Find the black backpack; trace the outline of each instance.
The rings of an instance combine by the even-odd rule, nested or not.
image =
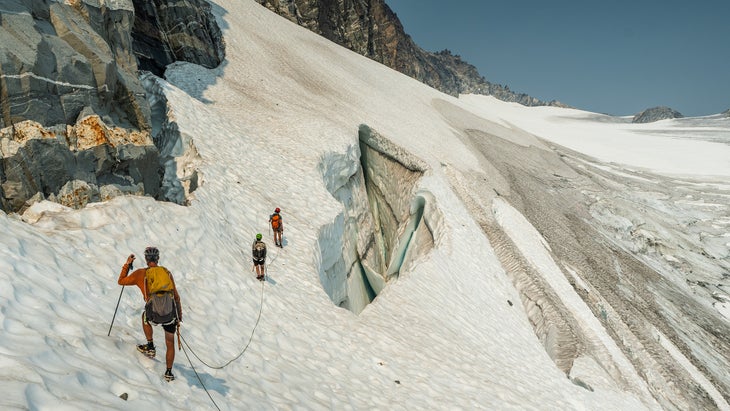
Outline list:
[[[177,319],[177,311],[173,292],[169,291],[165,292],[154,293],[150,295],[145,307],[145,314],[147,321],[156,325],[167,325],[176,323]]]
[[[254,244],[252,253],[255,260],[260,261],[265,259],[266,255],[266,246],[264,242],[260,241],[256,241]]]

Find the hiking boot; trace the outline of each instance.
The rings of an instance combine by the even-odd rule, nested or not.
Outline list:
[[[256,278],[261,281],[265,280],[264,279],[264,276],[257,276]]]
[[[149,343],[148,344],[144,344],[140,345],[137,346],[138,351],[151,358],[155,357],[156,353],[155,347],[153,344]]]
[[[163,376],[165,380],[169,382],[175,379],[175,376],[172,374],[171,369],[167,369]]]

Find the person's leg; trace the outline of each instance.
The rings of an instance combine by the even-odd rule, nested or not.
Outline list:
[[[156,353],[153,341],[153,332],[152,327],[146,320],[146,316],[143,310],[141,321],[142,319],[142,326],[147,342],[143,344],[137,346],[138,351],[150,357],[154,357]]]
[[[174,339],[174,333],[172,332],[165,331],[166,355],[166,365],[167,369],[171,369],[173,365],[175,356]]]
[[[145,315],[143,312],[142,319],[142,326],[145,337],[148,342],[153,341],[153,329],[151,325],[145,320]]]

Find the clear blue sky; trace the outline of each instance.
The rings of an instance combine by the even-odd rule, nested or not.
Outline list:
[[[488,81],[508,86],[515,92],[522,92],[543,100],[557,100],[580,109],[616,115],[632,115],[652,106],[668,106],[689,117],[720,113],[730,108],[730,0],[636,0],[632,1],[578,0],[539,1],[535,0],[467,0],[457,1],[415,0],[385,0],[401,21],[406,31],[418,45],[428,51],[450,50],[475,66]]]

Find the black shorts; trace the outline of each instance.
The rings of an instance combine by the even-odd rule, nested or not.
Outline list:
[[[266,260],[259,260],[253,259],[253,264],[256,265],[264,265],[265,261]]]
[[[175,323],[166,325],[162,325],[163,328],[165,332],[173,333],[173,335],[176,331],[177,327],[177,320]],[[146,312],[143,311],[143,320],[144,324],[152,325],[156,325],[156,324],[148,322],[146,316]]]

